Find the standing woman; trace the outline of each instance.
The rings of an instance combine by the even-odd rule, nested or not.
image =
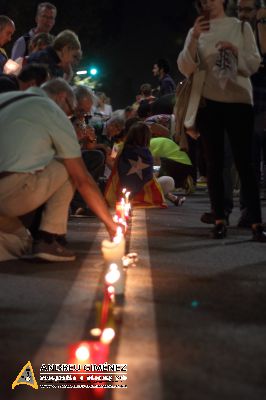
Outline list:
[[[215,225],[212,231],[212,237],[218,239],[226,238],[226,228],[223,201],[224,197],[223,174],[224,142],[224,132],[227,132],[231,145],[236,167],[239,173],[244,196],[247,200],[249,212],[252,217],[252,224],[253,240],[266,242],[266,234],[261,224],[261,211],[258,186],[251,161],[251,140],[253,129],[253,103],[251,82],[249,77],[258,70],[261,61],[253,33],[248,23],[242,25],[238,19],[226,16],[225,11],[227,0],[197,0],[196,5],[202,15],[197,18],[186,39],[184,47],[177,60],[179,69],[184,75],[189,76],[195,72],[198,67],[206,71],[206,77],[202,93],[203,99],[203,105],[199,110],[196,123],[202,138],[207,161],[208,175],[208,186],[211,202],[215,215]],[[228,61],[232,66],[235,61],[235,69],[228,69]],[[230,73],[225,77],[224,72]]]

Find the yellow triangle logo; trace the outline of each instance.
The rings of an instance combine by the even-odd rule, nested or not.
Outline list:
[[[30,386],[35,389],[38,389],[38,384],[35,378],[33,369],[30,361],[28,361],[26,365],[23,367],[15,380],[12,385],[12,389],[14,389],[16,386],[24,384]]]

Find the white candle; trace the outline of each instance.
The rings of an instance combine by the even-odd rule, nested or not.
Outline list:
[[[102,246],[101,248],[105,263],[108,268],[112,262],[116,264],[120,273],[120,278],[113,285],[115,289],[115,294],[123,294],[125,285],[125,272],[123,269],[123,264],[122,259],[125,254],[125,239],[123,235],[120,235],[115,237],[113,241],[105,240],[102,241]]]

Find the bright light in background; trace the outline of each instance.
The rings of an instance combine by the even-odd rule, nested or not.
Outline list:
[[[97,75],[98,71],[97,68],[93,67],[90,69],[90,74],[94,76]]]
[[[87,74],[87,70],[79,70],[75,73],[78,75],[86,75]]]

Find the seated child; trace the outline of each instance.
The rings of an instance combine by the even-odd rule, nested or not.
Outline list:
[[[106,186],[105,197],[110,206],[114,206],[116,201],[121,197],[122,188],[126,188],[131,194],[130,198],[133,206],[142,207],[166,207],[163,192],[161,187],[153,173],[153,158],[149,149],[149,145],[151,137],[151,133],[149,128],[144,122],[135,122],[130,128],[125,138],[123,148],[116,158],[112,171]]]

